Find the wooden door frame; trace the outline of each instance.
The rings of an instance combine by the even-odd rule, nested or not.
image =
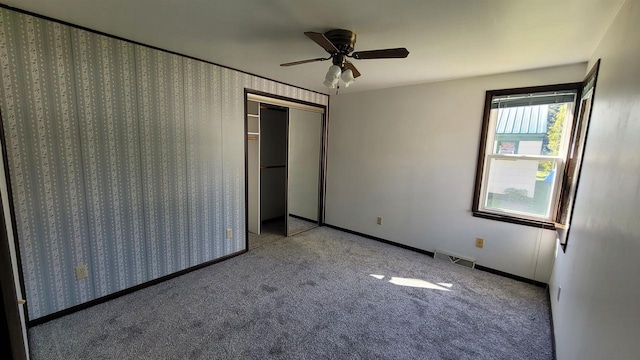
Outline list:
[[[319,184],[318,209],[318,226],[323,226],[325,215],[326,183],[327,155],[328,135],[328,105],[324,105],[291,98],[247,88],[244,88],[244,131],[243,135],[244,139],[245,177],[245,223],[246,245],[246,250],[249,250],[249,207],[248,190],[249,186],[248,171],[248,144],[247,133],[248,129],[247,108],[247,102],[250,94],[303,105],[321,109],[323,114],[322,119],[321,157]],[[287,130],[288,128],[288,116],[287,118]]]
[[[27,359],[25,339],[23,337],[23,324],[21,320],[15,281],[12,263],[6,224],[4,214],[4,208],[0,201],[0,286],[2,309],[3,314],[2,319],[4,323],[0,325],[3,327],[3,339],[0,339],[3,343],[8,342],[10,345],[8,351],[12,359]],[[6,355],[3,349],[2,355]],[[8,333],[4,333],[4,328]]]

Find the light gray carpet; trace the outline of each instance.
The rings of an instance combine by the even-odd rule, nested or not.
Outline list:
[[[261,236],[272,237],[269,235],[275,235],[284,236],[287,232],[286,226],[284,217],[263,221],[261,225]],[[301,232],[317,227],[317,223],[312,222],[292,216],[288,216],[288,225],[289,233],[295,235]]]
[[[303,219],[292,216],[288,216],[288,225],[290,234],[297,234],[303,231],[305,231],[318,226],[317,222],[313,222]]]
[[[548,298],[545,289],[484,272],[466,268],[410,251],[321,226],[288,239],[268,234],[259,238],[251,237],[251,252],[29,329],[32,359],[265,359],[552,359]]]

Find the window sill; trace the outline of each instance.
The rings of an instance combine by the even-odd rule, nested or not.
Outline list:
[[[473,211],[472,213],[474,217],[478,217],[483,218],[505,222],[545,229],[550,230],[557,230],[555,223],[535,220],[526,219],[513,216],[495,214],[491,213],[477,211]]]
[[[564,253],[566,250],[566,243],[569,226],[564,224],[559,223],[555,223],[557,238],[559,242],[560,246]]]

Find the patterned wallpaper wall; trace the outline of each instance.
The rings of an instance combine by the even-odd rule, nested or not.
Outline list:
[[[148,279],[146,265],[142,180],[140,168],[140,147],[139,140],[134,47],[130,44],[71,28],[71,44],[74,50],[73,64],[78,104],[78,119],[72,120],[79,125],[79,136],[82,147],[81,155],[85,177],[84,187],[91,252],[91,271],[95,298],[144,282]],[[41,24],[45,22],[32,19]]]
[[[0,9],[0,100],[19,243],[30,321],[168,274],[243,250],[246,246],[244,151],[244,88],[252,89],[324,105],[328,103],[327,96],[202,62],[103,36],[5,9]],[[75,280],[74,266],[88,265],[88,279]],[[226,239],[226,229],[233,229],[233,239]]]

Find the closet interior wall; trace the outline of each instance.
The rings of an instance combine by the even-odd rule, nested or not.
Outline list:
[[[282,219],[286,216],[287,168],[287,134],[288,110],[284,108],[274,108],[261,104],[260,110],[260,220],[262,222],[275,219]]]

